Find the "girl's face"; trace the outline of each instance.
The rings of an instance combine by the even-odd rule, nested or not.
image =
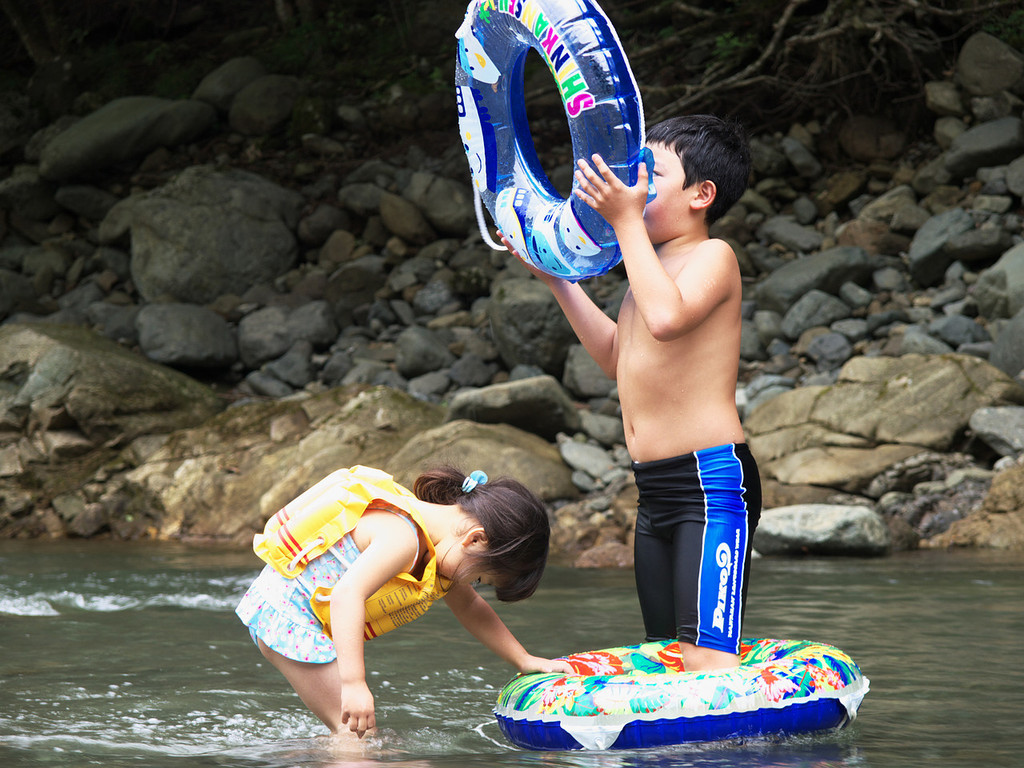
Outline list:
[[[465,583],[470,584],[479,580],[489,584],[491,576],[473,563],[475,557],[486,552],[488,544],[481,526],[474,526],[468,531],[454,535],[438,549],[438,557],[437,572],[443,577],[460,584]]]

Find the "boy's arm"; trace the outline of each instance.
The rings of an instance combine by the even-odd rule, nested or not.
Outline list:
[[[686,333],[699,324],[728,292],[728,278],[721,273],[728,260],[723,258],[703,259],[690,259],[690,265],[674,276],[667,272],[650,239],[644,220],[648,181],[646,164],[640,163],[637,184],[629,187],[618,179],[599,155],[593,155],[593,167],[581,160],[575,175],[580,184],[576,194],[604,217],[613,228],[621,248],[631,292],[639,313],[652,336],[659,341],[670,341]],[[714,256],[726,256],[715,251],[728,247],[718,241],[705,241],[696,248],[714,252]],[[684,295],[680,287],[684,283],[687,289]]]
[[[358,524],[361,534],[370,541],[331,591],[330,613],[332,636],[334,641],[341,684],[341,721],[361,737],[366,731],[375,728],[374,699],[366,683],[364,652],[365,602],[392,577],[408,569],[415,555],[417,544],[408,525],[389,512],[365,516]]]
[[[470,585],[460,584],[454,586],[445,596],[445,600],[462,625],[487,648],[516,668],[519,672],[560,672],[573,675],[574,669],[564,660],[551,660],[529,654],[514,636],[490,605]]]
[[[520,257],[525,267],[548,286],[569,322],[580,342],[609,378],[614,380],[616,375],[617,349],[616,342],[617,324],[603,312],[584,291],[581,285],[549,274],[533,267]],[[518,256],[511,243],[499,232],[502,242],[511,253]]]

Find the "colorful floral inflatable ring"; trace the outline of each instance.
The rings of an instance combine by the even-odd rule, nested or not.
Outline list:
[[[602,274],[620,262],[622,256],[607,221],[574,195],[561,199],[544,172],[535,151],[526,113],[524,94],[524,68],[528,52],[535,50],[545,61],[554,78],[567,116],[575,160],[599,153],[623,182],[636,184],[638,163],[652,161],[644,149],[643,113],[639,91],[613,27],[601,9],[592,0],[472,0],[457,35],[456,89],[460,132],[470,167],[475,192],[522,259],[542,271],[574,281]],[[493,247],[501,248],[489,238],[478,206],[481,233]]]
[[[503,734],[515,745],[535,750],[626,749],[769,735],[788,735],[842,727],[853,720],[870,684],[850,657],[830,645],[806,641],[747,639],[741,641],[741,666],[726,670],[688,673],[683,670],[678,642],[656,642],[565,656],[579,675],[533,673],[516,676],[501,691],[494,711]]]

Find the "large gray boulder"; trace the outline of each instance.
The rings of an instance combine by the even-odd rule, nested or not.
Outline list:
[[[409,244],[424,245],[437,239],[436,234],[419,208],[408,200],[392,193],[384,191],[380,194],[379,207],[381,219],[384,225],[390,232]]]
[[[32,166],[15,166],[8,176],[0,181],[0,208],[21,217],[39,221],[49,220],[61,209],[55,200],[55,184],[40,177],[37,169]]]
[[[486,424],[457,420],[422,432],[414,436],[386,462],[385,467],[399,482],[410,484],[423,469],[440,464],[450,464],[468,472],[480,468],[490,477],[509,476],[521,482],[544,500],[563,500],[578,497],[578,492],[571,480],[571,470],[563,462],[556,447],[539,437],[505,424]]]
[[[1024,406],[1003,406],[1001,407],[988,407],[979,409],[971,415],[969,425],[974,435],[1001,455],[1016,457],[1024,452]]]
[[[995,264],[981,272],[974,287],[973,295],[982,316],[991,319],[1012,317],[1024,308],[1024,243],[1019,243],[1005,252]]]
[[[1011,377],[1017,377],[1024,368],[1024,309],[1022,309],[1007,322],[1000,327],[989,357],[991,363]]]
[[[214,108],[203,102],[191,100],[173,100],[144,96],[134,96],[113,100],[57,135],[42,149],[38,171],[45,178],[58,181],[74,179],[123,162],[137,160],[159,147],[172,147],[192,141],[211,127],[216,117]]]
[[[805,331],[814,327],[828,326],[833,322],[847,318],[852,314],[851,308],[838,298],[818,289],[811,289],[797,300],[784,315],[782,322],[782,331],[789,338],[795,340]]]
[[[440,176],[420,171],[413,173],[408,183],[402,191],[402,195],[420,210],[435,230],[444,234],[462,237],[477,231],[472,192],[468,185]]]
[[[823,487],[850,492],[862,492],[872,478],[894,464],[927,449],[948,451],[964,439],[969,419],[979,407],[1024,404],[1024,389],[998,368],[979,358],[957,354],[935,355],[910,354],[899,357],[855,357],[842,367],[835,385],[806,387],[784,392],[760,405],[745,418],[745,431],[764,478],[786,485]]]
[[[1024,80],[1024,55],[998,38],[986,32],[976,32],[965,42],[959,54],[956,65],[956,79],[966,92],[972,96],[992,96],[1004,91],[1012,90]]]
[[[455,362],[455,358],[440,335],[423,326],[410,326],[399,333],[396,342],[396,351],[395,368],[402,376],[408,379],[451,366]]]
[[[291,268],[298,252],[294,231],[303,205],[303,197],[255,174],[237,170],[220,171],[208,166],[191,166],[162,187],[125,199],[112,208],[100,225],[100,239],[109,244],[130,233],[132,278],[140,294],[146,301],[169,300],[203,304],[227,293],[242,294],[252,286],[269,281]]]
[[[238,360],[238,346],[235,334],[223,318],[208,308],[192,304],[174,303],[146,305],[138,309],[135,319],[140,350],[150,360],[177,368],[198,369],[227,369]]]
[[[804,225],[787,216],[777,215],[767,219],[758,229],[758,236],[763,240],[781,245],[789,250],[801,253],[810,253],[818,250],[824,240],[823,236],[812,227]]]
[[[284,75],[268,74],[252,80],[237,92],[228,111],[228,120],[233,130],[248,136],[259,136],[270,135],[282,129],[292,117],[293,110],[303,90],[302,82],[297,78]]]
[[[850,282],[862,284],[869,280],[872,273],[880,264],[862,248],[851,246],[840,246],[812,255],[795,259],[772,271],[755,289],[759,309],[770,310],[785,314],[796,301],[811,290],[815,289],[835,295],[844,284]]]
[[[563,387],[552,376],[542,375],[458,392],[452,399],[445,421],[468,420],[484,423],[505,423],[552,441],[561,432],[572,434],[580,430],[581,426],[580,416],[573,402]]]
[[[1024,123],[1020,118],[1011,116],[982,123],[971,128],[956,137],[944,156],[945,167],[955,179],[961,179],[976,172],[980,167],[993,167],[1007,164],[1024,153]]]
[[[264,66],[259,60],[251,56],[235,57],[221,65],[204,77],[193,93],[192,98],[209,104],[222,113],[228,112],[235,96],[250,83],[267,74]]]
[[[356,310],[372,303],[374,294],[387,283],[388,277],[384,256],[369,254],[343,264],[331,274],[325,289],[325,299],[330,305],[338,323],[343,326],[351,324]]]
[[[908,250],[908,264],[912,276],[921,286],[930,286],[940,281],[949,266],[955,258],[945,247],[954,238],[973,229],[974,221],[970,214],[962,208],[956,207],[930,217],[916,232]]]
[[[575,334],[550,291],[541,281],[534,279],[508,279],[495,285],[492,292],[490,312],[493,337],[502,358],[509,368],[519,364],[536,366],[557,378],[561,378],[568,348],[577,341]]]
[[[171,369],[152,362],[85,328],[38,323],[29,325],[9,324],[0,327],[0,422],[26,434],[68,430],[81,435],[92,447],[120,445],[141,436],[196,425],[218,413],[225,405],[210,388]]]
[[[754,537],[754,547],[761,555],[824,555],[877,556],[887,554],[891,545],[891,534],[882,517],[870,507],[824,504],[802,504],[763,510]]]
[[[243,364],[252,369],[284,354],[299,341],[308,342],[312,348],[321,349],[327,347],[337,338],[338,330],[332,310],[326,301],[316,299],[293,309],[277,305],[263,307],[244,316],[238,323],[238,348]]]
[[[251,538],[278,509],[336,469],[358,464],[380,467],[411,438],[439,424],[443,410],[418,401],[397,390],[378,388],[365,391],[334,389],[310,397],[237,405],[198,427],[171,434],[135,466],[109,479],[101,504],[112,518],[127,513],[149,520],[158,537],[251,542]]]

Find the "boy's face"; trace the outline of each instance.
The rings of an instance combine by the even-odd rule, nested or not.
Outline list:
[[[693,195],[691,190],[684,189],[685,177],[681,160],[675,152],[661,144],[652,143],[648,145],[654,157],[654,182],[657,193],[657,197],[646,206],[644,216],[646,227],[652,244],[657,245],[678,236],[682,226],[689,216],[689,202]]]

